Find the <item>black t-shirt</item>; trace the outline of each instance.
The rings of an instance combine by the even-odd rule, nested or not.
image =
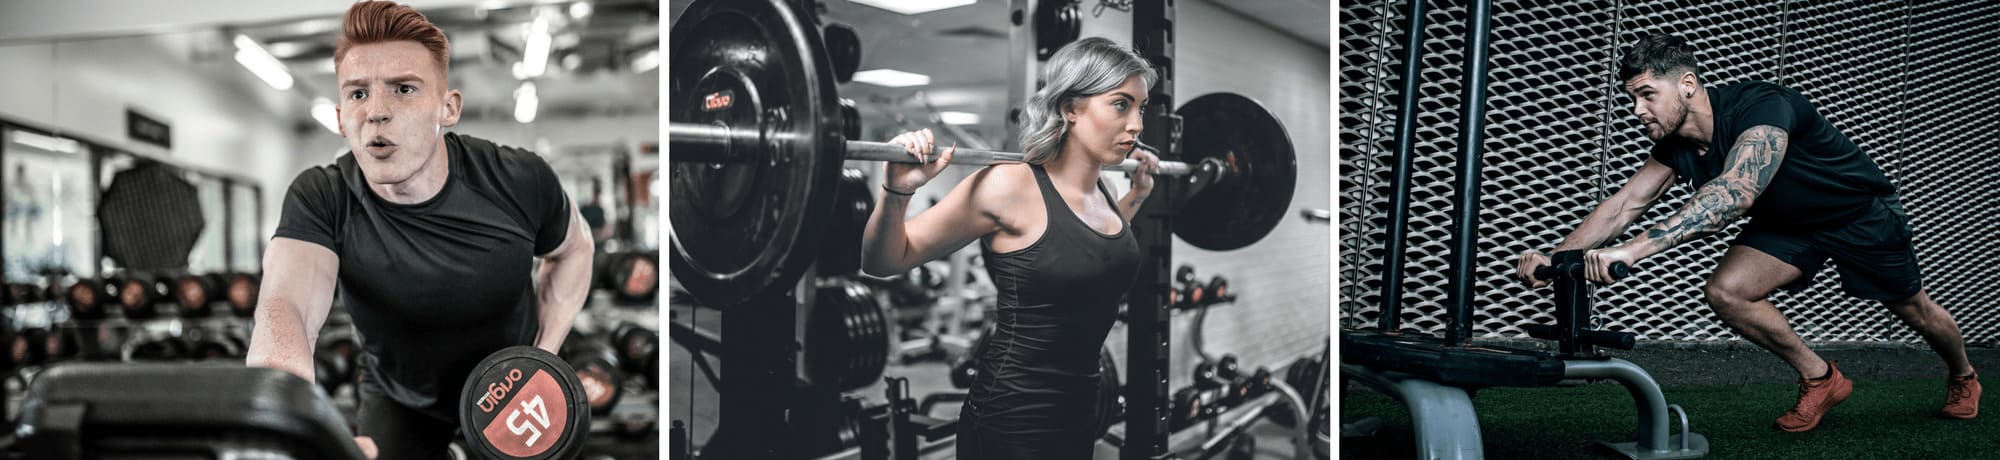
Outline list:
[[[549,253],[563,242],[570,222],[567,199],[552,169],[535,153],[447,132],[448,177],[440,193],[424,202],[404,205],[382,200],[370,189],[350,151],[330,165],[311,168],[297,176],[287,192],[276,236],[323,245],[339,256],[338,293],[352,317],[363,348],[358,369],[382,385],[387,395],[401,404],[455,422],[460,390],[467,373],[484,357],[509,345],[531,345],[539,329],[538,308],[531,272],[536,255]]]
[[[1834,227],[1848,223],[1866,212],[1876,197],[1894,193],[1895,189],[1881,169],[1861,149],[1819,114],[1815,106],[1794,89],[1768,82],[1749,81],[1707,88],[1715,115],[1709,154],[1701,155],[1698,144],[1675,136],[1654,146],[1651,157],[1675,170],[1678,179],[1696,188],[1719,176],[1726,166],[1727,153],[1744,131],[1759,125],[1769,125],[1788,131],[1788,148],[1777,172],[1746,214],[1758,225],[1801,230]]]

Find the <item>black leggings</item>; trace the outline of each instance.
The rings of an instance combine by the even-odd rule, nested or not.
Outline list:
[[[378,459],[449,459],[447,447],[457,434],[457,424],[408,408],[388,397],[376,382],[364,378],[357,386],[360,407],[357,414],[358,435],[371,437],[378,448]]]

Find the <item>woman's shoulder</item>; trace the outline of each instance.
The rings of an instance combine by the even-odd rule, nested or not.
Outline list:
[[[961,189],[954,194],[964,194],[972,207],[983,213],[994,214],[1017,208],[1019,204],[1039,200],[1040,196],[1034,172],[1028,164],[1004,163],[983,167],[969,175],[956,187]]]
[[[1017,196],[1020,194],[1035,191],[1037,186],[1034,173],[1029,165],[1022,163],[1003,163],[988,166],[980,169],[967,178],[967,184],[972,187],[972,193],[982,198],[995,198],[999,195]]]

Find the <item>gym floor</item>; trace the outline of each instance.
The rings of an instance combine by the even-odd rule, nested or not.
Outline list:
[[[1819,350],[1826,359],[1837,361],[1844,375],[1855,380],[1854,394],[1826,417],[1821,426],[1807,433],[1784,433],[1772,427],[1773,420],[1796,400],[1796,374],[1770,354],[1746,344],[1647,344],[1633,351],[1612,354],[1644,366],[1660,382],[1669,403],[1685,407],[1695,431],[1709,438],[1711,458],[1982,458],[2000,448],[2000,439],[1990,435],[2000,426],[1990,415],[1971,420],[1942,419],[1933,415],[1944,399],[1943,367],[1929,348],[1872,344],[1830,344]],[[1478,391],[1473,398],[1488,458],[1616,458],[1610,450],[1594,445],[1597,441],[1630,442],[1636,422],[1634,406],[1623,387],[1609,383],[1540,388],[1489,388]],[[1378,416],[1381,429],[1372,435],[1343,438],[1340,442],[1342,459],[1415,458],[1415,444],[1407,409],[1399,402],[1361,385],[1348,385],[1339,404],[1343,424]],[[1984,347],[1967,350],[1976,368],[1991,370],[2000,365],[2000,350]],[[1994,407],[1996,397],[1990,392],[1982,394],[1982,407]]]

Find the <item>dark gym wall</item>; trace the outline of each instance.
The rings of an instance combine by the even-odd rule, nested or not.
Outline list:
[[[2000,117],[1985,107],[1981,82],[2000,71],[2000,29],[2000,4],[1986,2],[1852,1],[1726,2],[1596,1],[1560,2],[1497,1],[1494,6],[1487,128],[1485,137],[1473,329],[1481,337],[1524,337],[1520,323],[1553,323],[1546,291],[1530,291],[1512,279],[1514,257],[1526,250],[1548,250],[1641,165],[1650,146],[1631,113],[1630,98],[1615,89],[1615,60],[1624,47],[1655,30],[1679,34],[1693,42],[1706,84],[1766,79],[1798,89],[1888,173],[1909,210],[1928,292],[1955,315],[1969,343],[2000,339],[2000,314],[1986,307],[2000,293],[1996,229],[2000,216],[1991,182],[1998,168],[1986,158],[1996,146],[1992,128]],[[1407,2],[1341,2],[1339,33],[1341,326],[1373,327],[1380,313],[1391,171]],[[1402,312],[1404,328],[1441,332],[1448,275],[1449,231],[1467,16],[1464,2],[1431,2],[1424,38]],[[1643,260],[1632,278],[1596,292],[1598,311],[1606,325],[1650,340],[1717,341],[1738,340],[1702,301],[1701,289],[1737,228]],[[1805,292],[1771,297],[1806,341],[1921,342],[1878,303],[1846,296],[1830,267]],[[1677,184],[1620,242],[1678,209],[1693,191]]]

